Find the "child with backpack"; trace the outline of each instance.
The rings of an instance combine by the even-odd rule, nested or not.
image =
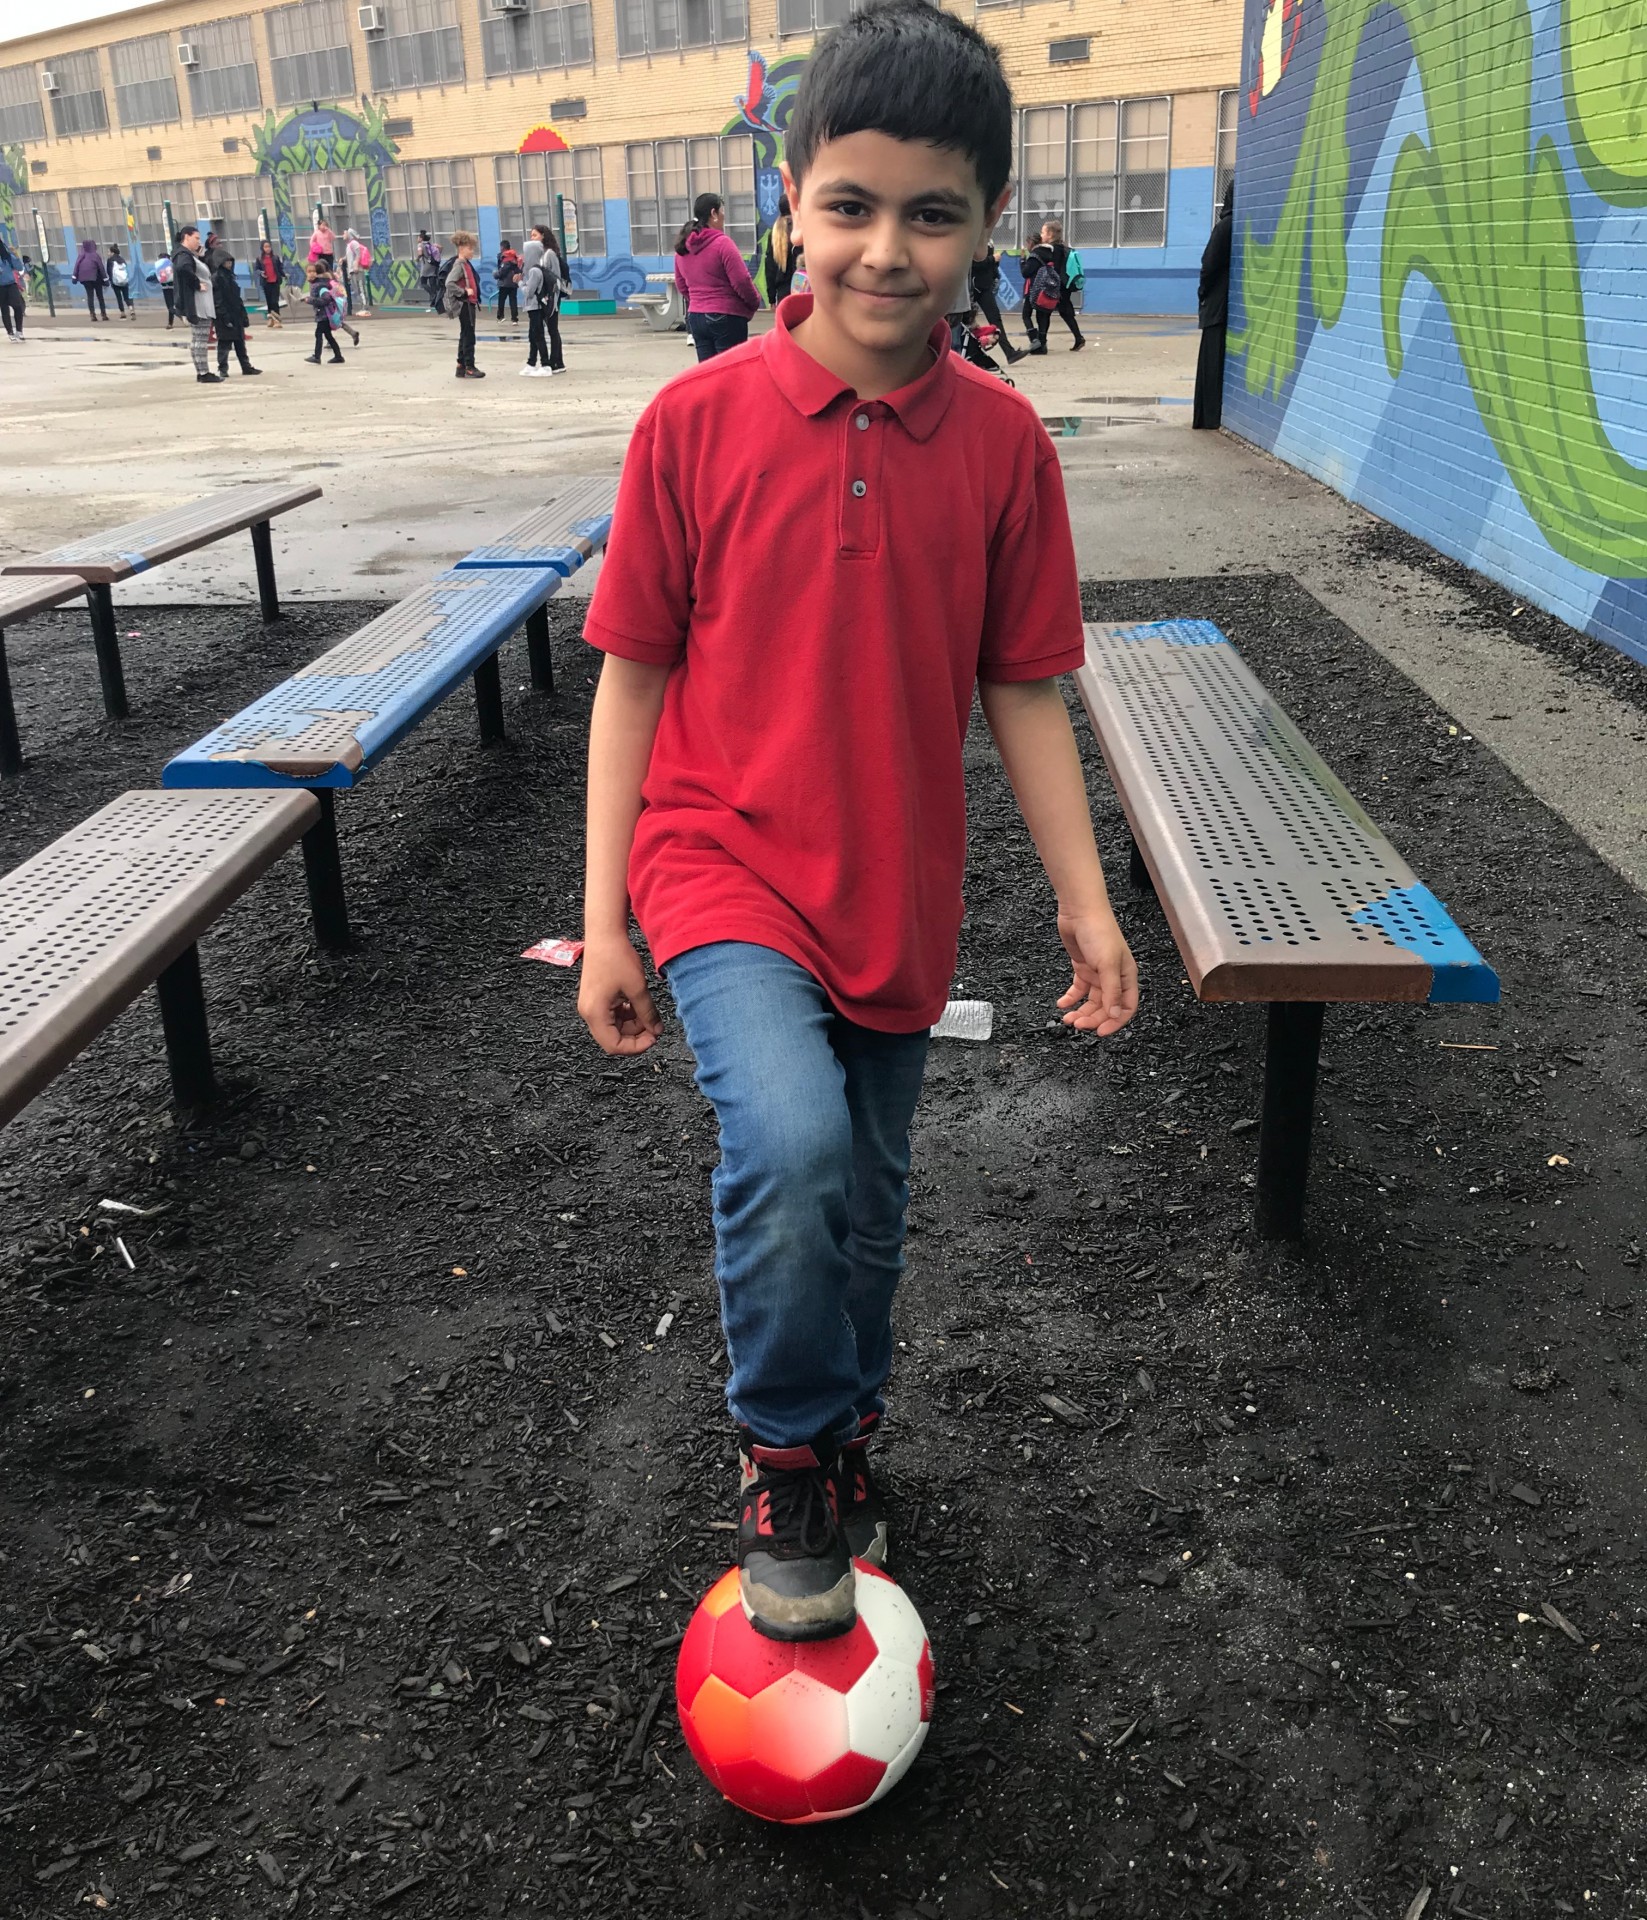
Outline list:
[[[524,267],[522,255],[516,252],[509,242],[505,241],[501,247],[494,270],[497,293],[496,319],[500,324],[504,319],[506,305],[511,323],[519,325],[519,293]]]
[[[536,226],[524,250],[525,271],[521,282],[529,328],[529,356],[522,372],[526,376],[547,377],[565,371],[558,317],[558,309],[562,288],[560,257],[547,227]]]
[[[345,359],[337,342],[334,329],[341,319],[340,291],[334,282],[328,257],[321,255],[309,264],[308,273],[309,286],[308,301],[315,315],[315,351],[306,358],[310,364],[321,364],[323,347],[330,347],[332,364],[343,364]]]
[[[1025,289],[1024,320],[1030,336],[1030,353],[1043,356],[1048,351],[1047,339],[1051,316],[1055,311],[1075,336],[1071,352],[1080,352],[1086,343],[1077,319],[1072,296],[1075,289],[1083,283],[1079,257],[1064,244],[1062,223],[1050,219],[1042,224],[1040,242],[1026,253],[1022,264]]]
[[[485,378],[475,364],[476,315],[480,298],[480,283],[473,262],[479,243],[475,235],[464,229],[452,233],[451,242],[455,256],[444,285],[443,310],[449,317],[456,317],[459,324],[456,378]]]
[[[117,305],[117,310],[121,317],[135,318],[135,306],[129,292],[130,282],[130,266],[124,257],[118,244],[110,244],[106,265],[108,277]]]
[[[155,267],[155,279],[163,294],[167,316],[167,330],[171,330],[175,325],[177,309],[173,264],[170,255],[162,255]]]

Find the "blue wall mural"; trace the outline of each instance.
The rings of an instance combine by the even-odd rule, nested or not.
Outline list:
[[[1636,9],[1600,0],[1248,0],[1225,424],[1382,516],[1646,664],[1647,654],[1647,151]]]

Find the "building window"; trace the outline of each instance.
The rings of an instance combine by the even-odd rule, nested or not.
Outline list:
[[[600,148],[586,147],[572,152],[500,155],[493,160],[501,235],[519,247],[534,224],[555,224],[557,194],[574,201],[577,215],[577,255],[597,257],[606,253],[603,176]]]
[[[477,231],[479,217],[472,160],[417,162],[385,168],[384,175],[392,257],[405,260],[414,260],[419,229],[427,229],[444,257],[450,253],[450,234],[455,230]]]
[[[108,116],[97,52],[92,49],[60,55],[52,60],[48,69],[55,76],[58,91],[50,95],[55,132],[60,137],[104,131],[108,128]]]
[[[318,204],[337,241],[339,264],[345,231],[352,227],[370,244],[368,194],[365,169],[332,169],[292,176],[290,202],[294,226],[301,241],[300,253],[306,258],[309,237],[313,230],[313,211]]]
[[[1235,179],[1236,163],[1236,146],[1240,96],[1237,90],[1226,90],[1219,93],[1215,158],[1215,179],[1214,208],[1215,214],[1222,208],[1226,192]]]
[[[184,180],[138,184],[133,189],[134,210],[137,223],[137,237],[146,258],[153,260],[170,250],[164,220],[164,204],[170,201],[174,229],[194,219],[194,196],[191,182]]]
[[[260,240],[257,224],[262,182],[258,176],[238,175],[206,179],[205,184],[205,204],[211,208],[211,217],[203,217],[192,209],[179,220],[179,225],[193,222],[201,227],[203,240],[207,233],[215,233],[217,240],[228,248],[238,262],[245,263],[259,250]]]
[[[593,62],[592,7],[583,0],[576,4],[532,4],[529,9],[502,15],[491,13],[488,0],[481,0],[484,66],[487,76],[499,76]]]
[[[1164,97],[1122,102],[1107,101],[1024,109],[1020,116],[1013,196],[994,233],[997,246],[1033,246],[1044,220],[1062,221],[1066,243],[1077,248],[1164,244],[1171,102]]]
[[[118,116],[123,128],[179,121],[181,116],[173,65],[175,56],[170,36],[161,34],[115,43],[109,48]]]
[[[266,14],[275,101],[280,104],[341,100],[353,95],[355,84],[354,58],[348,37],[343,0],[304,0],[299,4],[278,7]]]
[[[734,134],[631,145],[626,148],[632,251],[635,255],[672,253],[679,230],[689,219],[693,202],[701,192],[717,192],[726,204],[726,230],[746,254],[753,251],[756,239],[753,144],[749,135]]]
[[[0,69],[0,145],[44,140],[46,136],[45,114],[38,69],[33,64]]]
[[[178,42],[192,46],[198,63],[187,70],[192,113],[200,118],[257,108],[262,101],[249,15],[181,28]]]
[[[65,247],[62,212],[59,193],[53,191],[29,195],[19,194],[13,200],[13,229],[18,250],[38,262],[40,249],[34,214],[38,211],[45,229],[47,244],[52,260],[63,260]]]
[[[105,251],[111,242],[124,246],[128,237],[122,196],[119,187],[108,186],[69,190],[70,221],[78,243],[91,238]]]
[[[368,40],[371,84],[375,91],[404,90],[464,81],[466,69],[455,0],[382,0],[378,10],[385,18],[387,31],[371,35]]]
[[[852,14],[860,10],[863,0],[779,0],[779,33],[783,36],[819,33],[841,24]],[[988,0],[979,0],[984,5]]]
[[[714,44],[745,45],[748,35],[746,0],[617,0],[617,34],[619,55],[640,55]]]

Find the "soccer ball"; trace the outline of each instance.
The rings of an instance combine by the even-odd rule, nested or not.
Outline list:
[[[756,1632],[741,1608],[738,1569],[732,1568],[704,1595],[678,1650],[676,1700],[688,1747],[712,1784],[734,1805],[768,1820],[796,1824],[839,1818],[861,1810],[883,1797],[906,1772],[925,1739],[934,1700],[934,1671],[928,1637],[916,1609],[895,1581],[865,1560],[855,1561],[857,1622],[848,1633],[818,1642],[776,1642]]]

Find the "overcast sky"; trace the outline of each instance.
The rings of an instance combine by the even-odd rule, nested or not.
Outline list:
[[[107,15],[131,11],[133,4],[146,4],[146,0],[133,0],[131,4],[122,4],[122,0],[5,0],[0,7],[0,40],[11,40],[54,28],[66,26]]]

